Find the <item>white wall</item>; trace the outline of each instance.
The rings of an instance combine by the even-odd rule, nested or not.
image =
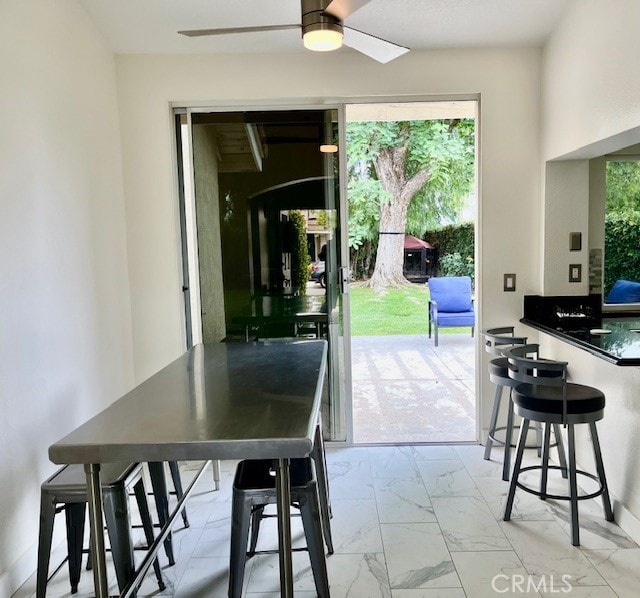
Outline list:
[[[562,161],[548,162],[545,166],[544,193],[543,242],[543,295],[588,295],[589,218],[589,210],[583,207],[589,203],[589,162],[585,160],[568,160]],[[570,235],[574,231],[582,234],[582,249],[578,251],[570,251]],[[580,264],[582,273],[580,282],[569,282],[569,266]]]
[[[342,51],[332,54],[192,56],[120,56],[116,57],[122,133],[131,279],[136,377],[142,380],[183,351],[182,308],[176,187],[172,156],[172,136],[169,104],[173,101],[239,104],[261,100],[268,104],[298,97],[319,102],[326,98],[335,98],[443,94],[481,94],[481,276],[478,282],[482,298],[481,325],[492,326],[514,323],[521,317],[523,293],[539,292],[539,204],[540,182],[539,141],[540,51],[535,49],[512,49],[495,51],[463,50],[413,52],[387,65],[381,65],[354,52]],[[517,293],[502,293],[502,274],[508,272],[517,272]],[[485,383],[487,396],[493,397],[489,382]],[[487,362],[483,351],[483,372]]]
[[[132,347],[119,133],[113,57],[101,42],[84,12],[68,0],[20,0],[0,5],[0,265],[0,596],[7,596],[35,570],[35,544],[38,536],[39,484],[56,469],[47,457],[47,447],[104,407],[133,384]]]
[[[640,3],[635,0],[574,0],[545,50],[543,61],[543,159],[547,160],[565,156],[588,158],[638,142],[640,123],[640,38],[637,33],[640,20]],[[640,518],[640,372],[638,367],[615,367],[580,350],[541,335],[542,346],[546,355],[567,359],[570,363],[570,372],[575,380],[601,388],[607,396],[605,419],[600,425],[603,455],[612,494],[635,518]],[[591,448],[583,437],[578,457],[586,468],[592,463]],[[576,207],[575,202],[561,214],[568,234]],[[582,211],[588,214],[588,193],[582,205]]]
[[[640,21],[640,3],[636,0],[573,0],[562,22],[547,45],[544,54],[542,119],[543,125],[543,160],[554,159],[640,126],[640,65],[637,58],[640,54],[640,37],[637,32]],[[609,151],[632,144],[626,141]]]

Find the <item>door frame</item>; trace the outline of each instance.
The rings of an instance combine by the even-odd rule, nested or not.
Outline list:
[[[175,121],[177,115],[186,114],[190,125],[192,113],[217,112],[310,110],[336,110],[338,114],[339,147],[346,147],[346,105],[351,104],[368,104],[455,101],[475,101],[477,106],[475,148],[476,233],[475,237],[476,299],[477,330],[482,330],[483,265],[481,260],[483,239],[481,146],[482,132],[482,99],[480,93],[464,94],[428,94],[410,95],[344,96],[327,97],[322,100],[305,98],[235,100],[217,101],[213,100],[193,101],[177,101],[169,103],[171,118]],[[342,266],[346,277],[342,295],[343,305],[343,371],[336,373],[344,377],[342,402],[344,407],[346,441],[331,441],[337,445],[353,445],[353,408],[352,396],[350,302],[348,279],[349,256],[348,239],[347,152],[340,151],[339,156],[340,217]],[[476,438],[481,439],[483,406],[484,400],[480,375],[481,357],[479,347],[480,334],[476,334],[475,356]],[[183,203],[195,204],[195,194],[192,186],[191,197],[185,197]],[[191,164],[193,168],[191,130],[189,126],[189,142]],[[187,296],[183,293],[183,314],[188,309]],[[174,142],[174,165],[178,160],[176,144]],[[181,190],[177,188],[176,192],[179,203]]]

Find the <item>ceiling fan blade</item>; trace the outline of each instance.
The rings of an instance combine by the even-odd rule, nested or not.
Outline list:
[[[385,64],[406,53],[409,52],[409,48],[404,47],[366,33],[345,26],[343,43],[348,46],[376,60],[381,63]]]
[[[260,26],[240,27],[230,28],[208,29],[186,30],[177,32],[178,34],[190,37],[209,36],[244,33],[262,32],[295,29],[300,29],[300,24],[288,24],[286,25],[274,25]]]
[[[344,20],[348,16],[369,2],[371,0],[331,0],[323,12],[327,13],[341,20]]]

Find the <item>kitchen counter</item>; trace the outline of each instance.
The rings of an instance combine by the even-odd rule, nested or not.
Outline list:
[[[604,316],[598,321],[591,320],[588,328],[565,329],[561,327],[554,327],[526,318],[519,320],[524,324],[585,350],[605,360],[620,366],[640,366],[640,316],[622,317],[618,316],[612,317]],[[597,329],[609,331],[602,333],[593,333]]]

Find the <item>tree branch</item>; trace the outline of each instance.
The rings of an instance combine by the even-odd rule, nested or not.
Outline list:
[[[402,196],[408,203],[429,180],[432,174],[432,166],[428,166],[417,172],[411,179],[410,179],[405,183],[402,189]]]

